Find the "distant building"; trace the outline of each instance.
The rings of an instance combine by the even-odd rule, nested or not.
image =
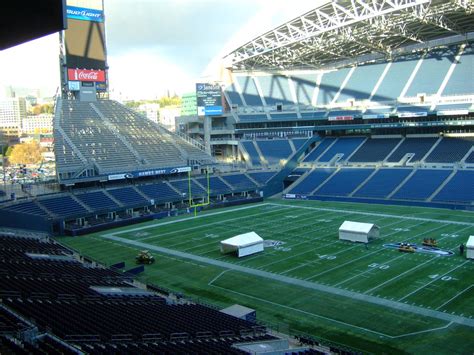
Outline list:
[[[175,131],[175,118],[180,115],[180,108],[175,106],[170,106],[162,108],[161,107],[159,114],[159,123],[166,127],[167,129],[171,131]]]
[[[135,110],[144,115],[150,120],[156,123],[158,122],[159,116],[160,105],[157,103],[149,103],[145,104],[142,104]]]
[[[7,98],[0,100],[0,132],[8,139],[14,139],[18,138],[21,133],[21,129],[22,119],[26,118],[26,102],[24,98]]]
[[[194,91],[193,93],[189,93],[183,94],[182,98],[181,111],[180,115],[183,116],[197,115],[197,107],[196,94]]]
[[[42,114],[38,115],[29,115],[25,117],[22,121],[21,130],[22,134],[40,134],[51,133],[53,130],[53,114]]]

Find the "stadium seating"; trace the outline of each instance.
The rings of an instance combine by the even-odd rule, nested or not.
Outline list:
[[[461,95],[472,94],[474,91],[474,83],[472,79],[472,69],[474,66],[474,47],[467,45],[463,53],[455,67],[453,72],[442,93],[442,94],[446,96],[451,95]]]
[[[241,141],[241,143],[248,154],[250,158],[252,165],[257,166],[261,165],[259,155],[254,145],[254,142],[252,141]]]
[[[438,193],[433,200],[436,201],[462,203],[472,203],[474,200],[474,170],[458,170],[456,173],[442,189]]]
[[[263,76],[259,76],[255,78],[259,83],[263,95],[266,103],[269,106],[279,104],[287,105],[290,104],[294,104],[292,97],[290,92],[288,79],[286,76],[278,75],[267,75]]]
[[[210,177],[209,178],[209,185],[210,193],[213,194],[221,194],[230,193],[232,189],[222,180],[218,177],[216,176],[212,176]],[[208,185],[207,180],[205,177],[201,177],[196,179],[201,185],[206,187],[206,190]]]
[[[57,115],[54,123],[55,131],[55,151],[57,155],[57,166],[60,179],[77,178],[83,169],[96,169],[98,174],[122,173],[128,171],[187,165],[191,161],[203,161],[211,162],[212,158],[201,149],[166,130],[157,124],[145,118],[117,102],[110,100],[99,100],[95,102],[82,102],[78,100],[59,100],[61,115]]]
[[[236,86],[235,88],[235,84],[232,83],[232,84],[226,87],[225,92],[230,100],[230,103],[233,105],[243,106],[243,103],[239,93],[238,92]]]
[[[451,170],[420,169],[418,169],[411,177],[391,198],[396,199],[419,200],[424,200],[430,197],[440,185],[450,174]]]
[[[38,201],[38,202],[54,215],[62,216],[66,216],[77,215],[81,216],[89,212],[85,208],[77,202],[70,196],[63,196],[59,197],[55,197],[46,199],[42,199]]]
[[[42,216],[44,217],[49,216],[49,213],[45,210],[40,207],[35,201],[24,201],[26,202],[21,202],[7,206],[4,207],[5,210],[13,211],[21,213]]]
[[[240,86],[242,90],[242,94],[246,104],[249,106],[264,106],[261,99],[254,81],[251,76],[237,76],[236,79]]]
[[[333,169],[321,168],[323,169],[316,169],[311,172],[300,182],[294,187],[290,188],[289,193],[296,194],[300,194],[309,195],[315,189],[323,182],[332,175],[335,170]]]
[[[132,187],[125,187],[112,189],[107,190],[108,193],[125,206],[142,205],[149,203],[147,200]]]
[[[474,164],[474,152],[473,150],[465,160],[465,163],[472,164]]]
[[[305,157],[303,161],[306,162],[311,162],[316,161],[321,154],[334,142],[336,138],[328,137],[326,137],[316,145],[314,149]]]
[[[269,171],[267,172],[249,172],[248,175],[253,179],[259,183],[260,185],[264,185],[271,177],[275,175],[275,172],[271,172]]]
[[[295,138],[293,139],[292,140],[293,144],[297,152],[300,149],[307,140],[308,139],[302,138]]]
[[[350,194],[354,190],[374,171],[373,169],[357,168],[343,168],[338,171],[323,185],[314,193],[317,195],[346,196]]]
[[[207,194],[207,181],[205,181],[205,179],[202,180],[204,184],[200,184],[204,187],[202,187],[193,180],[195,179],[191,179],[191,192],[193,196],[203,196]],[[187,179],[185,180],[176,180],[170,181],[170,184],[176,189],[183,195],[184,193],[187,197],[189,193],[189,180]]]
[[[380,169],[357,191],[354,195],[354,197],[385,198],[412,172],[412,169],[402,169],[393,168],[389,169]]]
[[[228,175],[220,177],[233,187],[233,190],[237,190],[239,191],[255,189],[257,186],[254,182],[249,179],[245,174],[237,174],[233,175]]]
[[[355,69],[348,81],[342,90],[336,102],[343,103],[347,102],[352,99],[357,101],[368,100],[379,78],[383,72],[387,64],[383,63],[384,64],[376,64],[360,66]]]
[[[441,141],[434,149],[430,154],[425,160],[425,162],[434,163],[454,163],[460,161],[469,151],[474,144],[474,138],[448,138],[444,137]]]
[[[312,101],[313,94],[316,86],[316,74],[296,74],[291,76],[291,79],[294,83],[297,101],[299,105],[307,106],[311,105]]]
[[[346,78],[350,70],[351,69],[344,68],[339,70],[326,73],[323,76],[320,84],[316,104],[321,106],[328,105],[333,101],[339,91],[342,84]]]
[[[339,138],[323,155],[319,157],[318,162],[328,162],[332,160],[337,154],[342,154],[340,161],[346,161],[357,148],[364,142],[365,138],[363,137],[346,137],[342,138]]]
[[[271,118],[273,121],[282,120],[286,121],[289,120],[294,120],[298,119],[296,112],[275,113],[273,112],[272,111]]]
[[[443,51],[434,51],[430,52],[424,57],[420,66],[412,82],[405,95],[407,97],[413,97],[421,93],[430,95],[432,94],[436,94],[450,67],[453,62],[458,50],[458,47],[450,47]]]
[[[181,199],[183,195],[179,195],[175,190],[173,190],[167,183],[164,182],[160,183],[151,184],[143,185],[138,185],[136,188],[151,199],[153,199],[156,201],[175,201]]]
[[[286,161],[293,152],[290,145],[288,140],[275,139],[273,140],[257,140],[256,142],[260,149],[260,150],[268,164],[269,165],[278,165],[282,161]]]
[[[366,140],[358,150],[353,154],[349,160],[349,162],[374,162],[383,161],[388,154],[393,150],[400,141],[400,138],[374,138]]]
[[[76,194],[75,197],[88,206],[93,210],[112,209],[120,206],[111,199],[102,191],[95,191],[81,194]]]
[[[416,137],[410,138],[407,137],[397,149],[387,158],[387,162],[398,162],[407,154],[414,154],[412,158],[410,159],[410,163],[418,162],[425,156],[433,145],[439,138],[428,137],[424,138],[420,137]]]

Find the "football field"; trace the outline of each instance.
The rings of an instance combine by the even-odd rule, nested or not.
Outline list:
[[[157,260],[138,279],[222,308],[237,303],[257,310],[257,318],[279,331],[308,334],[323,341],[343,344],[366,352],[379,353],[417,353],[424,352],[454,354],[472,353],[474,348],[474,261],[459,255],[459,246],[474,234],[474,213],[467,212],[399,206],[388,206],[310,201],[267,200],[263,203],[201,212],[195,217],[189,214],[72,238],[62,237],[57,240],[108,266],[125,260],[127,269],[135,266],[134,259],[139,250],[149,249]],[[266,246],[264,252],[238,259],[235,255],[222,255],[219,250],[219,241],[253,230],[264,239]],[[338,227],[346,220],[380,225],[380,238],[367,245],[338,240]],[[401,242],[421,244],[424,238],[435,238],[440,249],[453,252],[449,257],[430,253],[402,253],[388,245]]]

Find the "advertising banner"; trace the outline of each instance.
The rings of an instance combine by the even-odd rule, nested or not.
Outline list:
[[[87,21],[102,22],[103,22],[104,15],[103,17],[103,11],[95,9],[93,9],[71,6],[67,6],[66,12],[67,14],[67,18]]]
[[[329,116],[328,119],[330,121],[346,121],[353,120],[353,116],[348,116],[349,115],[345,116]]]
[[[108,181],[112,180],[129,179],[144,177],[162,175],[182,173],[191,171],[191,167],[187,166],[186,167],[166,168],[149,170],[141,171],[136,171],[128,173],[108,175]]]
[[[68,68],[68,80],[73,81],[79,81],[100,82],[104,82],[105,80],[105,71],[101,70],[97,70],[77,69],[72,69]]]

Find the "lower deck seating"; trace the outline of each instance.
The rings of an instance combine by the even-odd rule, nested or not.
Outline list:
[[[439,192],[433,199],[435,201],[449,202],[453,202],[472,203],[474,200],[474,170],[459,170],[445,186]]]
[[[323,182],[332,175],[335,169],[316,169],[308,174],[304,179],[291,189],[290,189],[289,193],[296,194],[304,194],[309,195],[315,189]]]
[[[419,169],[414,174],[391,198],[397,199],[418,200],[424,200],[430,197],[449,175],[452,170]]]
[[[359,169],[356,168],[352,169],[341,169],[326,183],[319,189],[314,193],[317,195],[324,195],[345,196],[349,195],[352,191],[358,187],[374,170],[372,169]]]
[[[386,198],[412,171],[412,169],[380,169],[371,177],[367,183],[362,186],[354,195],[356,197],[363,197]]]

